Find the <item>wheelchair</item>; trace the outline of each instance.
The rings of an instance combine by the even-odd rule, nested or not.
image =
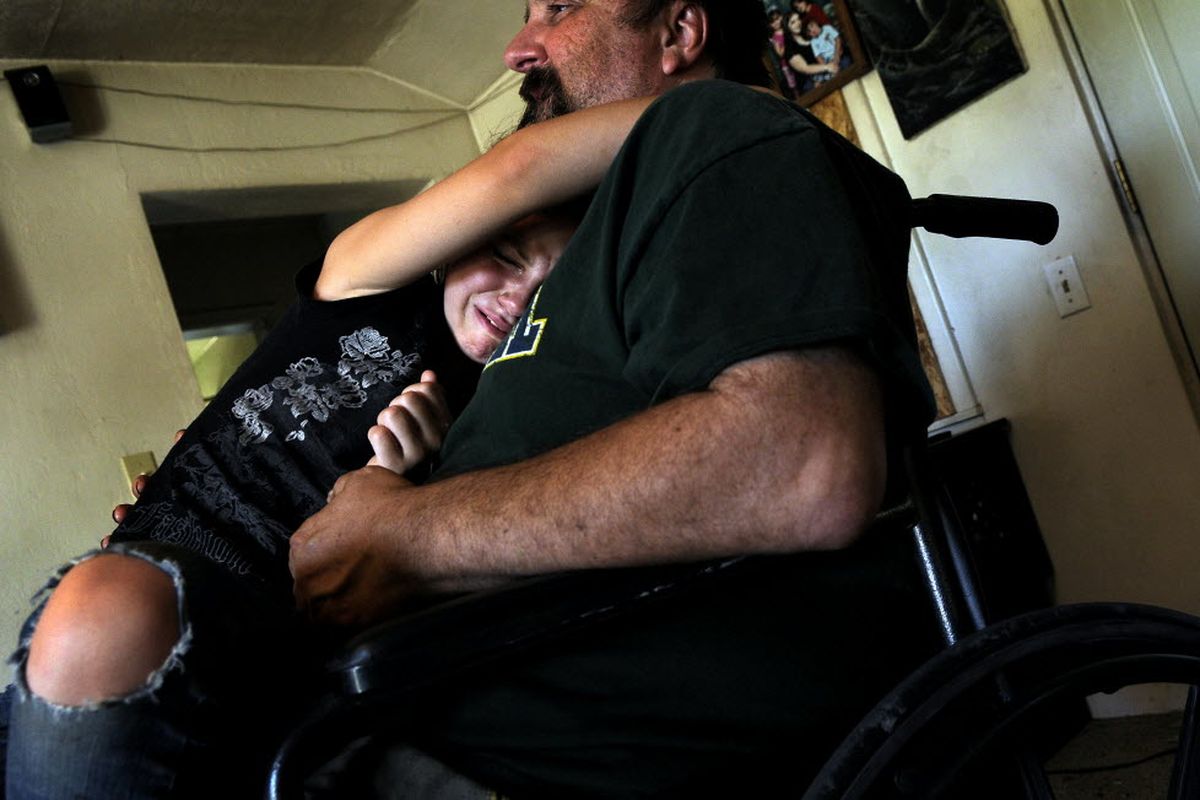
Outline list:
[[[924,441],[914,443],[905,451],[906,497],[880,514],[877,524],[903,526],[911,537],[944,649],[899,684],[868,713],[831,756],[803,795],[803,800],[977,797],[969,782],[1001,772],[1010,780],[1001,796],[1048,800],[1054,796],[1028,737],[1063,702],[1140,683],[1174,683],[1190,686],[1168,796],[1176,800],[1200,797],[1200,619],[1174,611],[1134,604],[1094,603],[1049,607],[998,620],[991,619],[969,543]],[[351,740],[392,726],[397,710],[435,684],[554,645],[561,638],[753,569],[771,556],[739,556],[705,563],[650,568],[591,570],[530,579],[496,590],[461,597],[360,634],[328,666],[328,688],[323,698],[277,751],[266,790],[268,800],[303,798],[306,769],[325,762]],[[1019,239],[1046,245],[1057,233],[1058,213],[1048,204],[1014,200],[934,195],[911,201],[910,224],[943,235]]]

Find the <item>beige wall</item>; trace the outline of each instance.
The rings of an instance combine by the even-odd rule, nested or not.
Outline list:
[[[57,563],[92,546],[109,528],[108,509],[128,495],[118,460],[123,454],[152,449],[161,460],[175,431],[200,409],[200,399],[139,200],[140,192],[329,185],[374,181],[422,183],[445,174],[479,152],[465,111],[364,70],[74,63],[51,65],[60,80],[183,95],[284,104],[431,110],[413,114],[335,111],[219,103],[64,87],[76,116],[77,136],[153,143],[173,150],[74,140],[46,145],[32,144],[8,90],[0,91],[0,394],[0,570],[0,648],[10,650],[33,593]],[[287,210],[289,191],[277,192],[260,211]],[[314,189],[296,190],[314,203]],[[354,145],[321,145],[364,138]]]
[[[515,73],[507,73],[500,78],[471,105],[469,115],[472,127],[481,151],[485,151],[506,135],[514,130],[522,115],[524,104],[517,92],[520,82],[520,76]]]
[[[1057,570],[1061,601],[1120,600],[1147,602],[1200,613],[1200,535],[1200,435],[1124,222],[1047,11],[1041,0],[1006,0],[1030,71],[907,142],[901,137],[876,74],[871,74],[847,95],[865,146],[906,178],[914,196],[937,192],[1026,197],[1050,201],[1059,208],[1063,227],[1048,247],[983,240],[956,240],[924,234],[918,238],[985,419],[1007,417],[1012,421],[1014,448]],[[1058,316],[1042,272],[1042,265],[1067,254],[1076,256],[1093,308],[1065,319]]]

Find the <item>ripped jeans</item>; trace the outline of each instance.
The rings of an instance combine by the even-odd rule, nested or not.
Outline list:
[[[10,661],[16,668],[8,746],[6,783],[8,800],[42,798],[259,797],[270,760],[280,740],[309,701],[320,653],[311,631],[304,635],[289,598],[276,597],[192,551],[156,541],[114,544],[103,553],[122,553],[151,561],[172,576],[178,594],[180,638],[167,659],[142,688],[129,695],[84,706],[57,706],[29,691],[25,673],[30,638],[46,598],[23,629],[22,642]],[[46,588],[53,589],[70,564]]]

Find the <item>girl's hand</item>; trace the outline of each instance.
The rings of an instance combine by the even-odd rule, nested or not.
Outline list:
[[[378,415],[376,425],[370,428],[367,435],[375,454],[368,462],[366,466],[380,466],[402,475],[440,450],[444,435],[452,420],[446,401],[444,390],[433,371],[427,370],[422,373],[420,382],[409,385]]]

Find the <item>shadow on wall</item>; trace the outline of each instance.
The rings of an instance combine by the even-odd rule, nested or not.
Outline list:
[[[33,325],[36,319],[32,304],[19,277],[15,264],[15,260],[6,245],[2,228],[0,228],[0,336]]]
[[[108,120],[100,100],[101,92],[91,90],[95,80],[84,70],[68,70],[55,75],[64,104],[71,119],[73,136],[94,136],[103,131]]]

